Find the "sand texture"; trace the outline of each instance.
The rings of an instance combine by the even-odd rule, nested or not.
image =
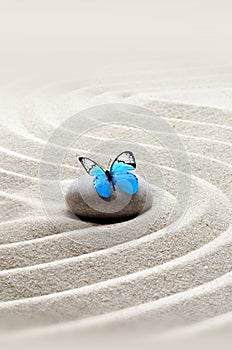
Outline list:
[[[5,333],[26,334],[75,334],[97,330],[143,329],[152,340],[162,333],[169,334],[176,332],[181,336],[188,333],[213,332],[230,329],[232,322],[232,241],[231,220],[232,172],[232,87],[223,75],[201,77],[201,72],[189,72],[187,78],[176,80],[171,76],[166,80],[148,74],[126,79],[124,84],[121,78],[50,86],[24,93],[19,90],[13,101],[1,99],[1,204],[0,249],[1,262],[0,281],[1,290],[0,323]],[[94,105],[121,103],[139,106],[134,118],[134,127],[120,125],[120,119],[111,118],[111,110],[107,105],[105,111],[109,116],[109,124],[88,130],[76,140],[75,133],[62,161],[60,180],[64,189],[66,180],[74,179],[84,172],[76,157],[87,155],[105,164],[125,147],[131,147],[135,154],[138,166],[137,174],[145,177],[152,187],[154,195],[152,208],[132,220],[104,225],[76,219],[68,212],[64,198],[54,201],[53,183],[51,178],[51,197],[45,198],[49,210],[45,212],[41,197],[40,164],[48,139],[63,122],[80,111]],[[155,129],[155,120],[160,117],[171,128],[184,147],[179,153],[179,167],[175,162],[172,153],[176,145],[169,149],[159,141],[159,135],[168,131],[156,130],[156,138],[152,134]],[[151,111],[149,122],[140,110],[140,106]],[[185,186],[181,198],[180,193],[181,184]],[[86,123],[93,117],[86,115]],[[175,208],[175,215],[170,219]]]

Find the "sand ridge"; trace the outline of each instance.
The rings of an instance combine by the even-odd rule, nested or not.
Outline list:
[[[171,334],[177,326],[179,335],[187,326],[196,330],[211,319],[219,320],[224,314],[229,324],[232,304],[231,295],[232,282],[231,275],[232,260],[231,249],[231,190],[232,168],[231,164],[232,114],[226,101],[227,110],[210,106],[203,102],[218,89],[223,93],[223,86],[209,81],[201,86],[192,79],[188,80],[185,92],[176,86],[166,88],[151,79],[143,81],[138,79],[130,84],[96,82],[72,89],[48,101],[38,96],[38,91],[20,99],[21,107],[14,115],[17,124],[3,120],[3,136],[1,140],[2,163],[1,168],[1,202],[5,205],[0,228],[1,250],[1,324],[10,325],[15,331],[26,332],[28,328],[32,330],[40,329],[42,333],[51,329],[68,333],[85,331],[90,332],[97,328],[111,329],[141,325],[152,334],[158,334],[161,330]],[[165,119],[176,132],[186,149],[191,165],[191,183],[191,192],[183,221],[173,229],[167,222],[177,194],[176,169],[170,154],[153,139],[146,136],[146,127],[133,136],[134,131],[120,126],[107,125],[104,129],[90,131],[69,149],[65,157],[61,175],[63,180],[77,176],[82,171],[76,167],[75,156],[90,151],[92,155],[105,161],[107,154],[99,151],[104,143],[109,142],[113,146],[113,138],[121,137],[135,142],[139,135],[139,146],[148,151],[147,159],[137,151],[138,163],[152,186],[156,186],[156,174],[160,171],[165,181],[165,196],[158,217],[156,207],[127,223],[99,227],[93,224],[69,218],[64,207],[58,205],[57,209],[62,223],[60,231],[56,229],[44,213],[40,203],[38,173],[41,156],[48,137],[60,123],[74,113],[90,106],[117,102],[133,104],[148,108]],[[155,154],[157,163],[152,167],[149,162],[149,154]]]

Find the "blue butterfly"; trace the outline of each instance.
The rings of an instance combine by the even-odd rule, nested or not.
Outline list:
[[[116,157],[111,166],[109,170],[104,170],[95,162],[88,158],[84,157],[79,157],[79,160],[89,175],[94,176],[93,184],[97,192],[101,197],[105,198],[109,198],[111,193],[111,185],[115,191],[115,185],[121,190],[129,194],[135,194],[138,190],[138,180],[136,176],[130,172],[136,168],[135,158],[131,151],[124,151]]]

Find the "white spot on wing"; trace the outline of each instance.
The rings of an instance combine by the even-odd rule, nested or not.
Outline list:
[[[125,163],[133,163],[131,164],[135,163],[135,160],[133,154],[129,152],[124,152],[117,158],[119,162],[120,161],[121,161]]]
[[[94,166],[95,165],[96,165],[94,162],[87,158],[83,158],[81,161],[82,164],[88,173],[89,173]]]

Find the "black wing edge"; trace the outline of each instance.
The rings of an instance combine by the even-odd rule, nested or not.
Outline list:
[[[136,164],[135,157],[132,151],[124,151],[122,152],[116,157],[111,166],[111,168],[115,161],[117,161],[122,162],[126,164],[130,165],[134,167],[135,170],[136,168]],[[122,160],[117,159],[123,154],[125,153],[129,153],[132,158],[132,162],[126,162]]]
[[[87,157],[81,156],[82,157],[78,157],[78,159],[83,167],[89,175],[91,170],[92,170],[93,166],[98,166],[101,170],[102,169],[103,172],[105,172],[104,168],[103,168],[97,163],[91,159]],[[93,165],[90,169],[86,169],[86,168],[83,163],[82,160],[84,159],[88,159],[92,164],[93,162]]]
[[[87,157],[81,156],[82,157],[78,157],[78,159],[81,163],[83,159],[87,159],[96,164],[98,164],[96,162],[91,159]]]

